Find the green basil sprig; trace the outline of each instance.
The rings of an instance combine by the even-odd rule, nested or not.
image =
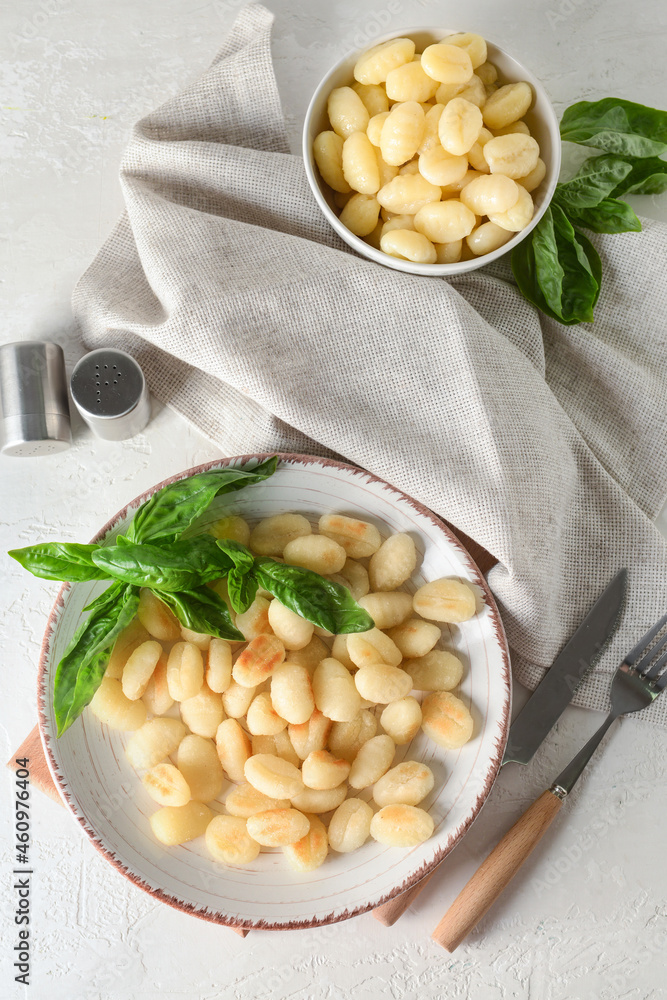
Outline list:
[[[513,251],[512,268],[519,288],[524,296],[546,314],[566,325],[592,321],[594,307],[600,292],[601,263],[599,256],[588,239],[574,228],[557,204],[549,207],[531,235],[533,239],[524,241]]]
[[[578,172],[571,180],[557,184],[555,199],[565,210],[575,212],[584,208],[591,208],[610,196],[622,183],[632,170],[631,163],[619,156],[610,154],[592,157],[584,161]]]
[[[216,496],[241,489],[245,486],[261,482],[273,475],[277,466],[277,457],[273,456],[251,469],[240,467],[213,470],[195,475],[168,485],[156,493],[138,509],[127,533],[130,542],[142,542],[153,540],[167,541],[176,539],[202,515]]]
[[[277,562],[268,558],[256,558],[254,572],[259,584],[288,608],[314,624],[336,634],[368,631],[374,627],[374,619],[356,603],[346,588],[307,569]]]
[[[587,159],[572,179],[557,185],[551,204],[538,224],[512,252],[512,269],[521,293],[544,313],[565,325],[593,321],[593,311],[600,293],[602,268],[599,256],[581,229],[602,233],[617,233],[642,230],[640,221],[630,206],[619,199],[623,194],[659,193],[667,189],[667,162],[659,158],[667,149],[667,112],[615,98],[606,98],[597,102],[580,102],[565,110],[560,126],[562,139],[603,150],[602,154]]]
[[[354,601],[347,589],[311,571],[264,558],[255,558],[249,549],[237,542],[204,534],[182,539],[182,533],[190,530],[217,494],[262,481],[276,471],[276,456],[252,469],[224,469],[189,477],[163,488],[138,510],[126,533],[109,546],[50,543],[12,551],[10,555],[39,577],[72,581],[111,579],[113,584],[85,608],[89,616],[78,629],[57,668],[54,683],[54,708],[59,737],[68,729],[90,701],[101,682],[113,643],[138,610],[140,588],[149,588],[175,615],[182,625],[194,631],[241,642],[244,636],[233,624],[228,606],[213,586],[214,581],[225,580],[230,603],[237,614],[248,609],[261,585],[295,613],[336,634],[373,629],[373,618]]]
[[[583,145],[599,148],[606,151],[634,157],[659,156],[667,151],[667,116],[665,112],[618,98],[610,97],[594,102],[581,101],[567,108],[561,121],[560,128],[562,139]]]
[[[89,616],[77,630],[56,670],[54,681],[54,707],[58,737],[68,729],[90,701],[101,682],[113,642],[137,612],[140,587],[149,587],[172,609],[183,626],[226,639],[243,640],[242,634],[233,626],[227,605],[205,583],[224,576],[232,569],[250,571],[253,555],[237,543],[202,535],[185,542],[179,536],[193,525],[218,494],[230,492],[267,479],[275,472],[278,460],[276,455],[253,467],[225,468],[191,476],[164,487],[139,508],[125,536],[118,537],[114,546],[47,543],[13,550],[8,553],[26,569],[41,578],[71,582],[111,579],[115,581],[104,593],[83,609]],[[161,545],[138,543],[152,541]]]
[[[78,628],[57,668],[54,683],[54,712],[59,738],[68,729],[90,701],[102,681],[112,646],[120,632],[127,626],[136,613],[139,602],[138,589],[119,583],[115,583],[89,606],[90,614],[84,623]]]
[[[167,544],[134,543],[98,548],[92,556],[95,565],[104,571],[106,576],[117,579],[123,582],[160,591],[180,591],[195,588],[226,575],[235,563],[210,535],[200,535],[188,541],[181,540]]]
[[[633,193],[638,194],[658,194],[664,192],[667,188],[667,162],[657,157],[649,157],[641,159],[635,159],[627,157],[625,161],[631,165],[630,171],[611,193],[611,197],[618,198],[625,194]]]
[[[53,542],[40,544],[20,549],[10,550],[8,554],[34,575],[45,579],[72,582],[82,582],[107,578],[107,574],[95,565],[92,558],[94,552],[98,549],[97,545]]]
[[[584,208],[570,216],[572,222],[597,233],[619,233],[633,231],[637,232],[642,230],[641,223],[633,210],[626,202],[613,198],[605,198],[596,205],[589,208]]]
[[[245,574],[235,568],[229,571],[227,578],[227,591],[231,605],[236,613],[243,613],[248,609],[254,600],[259,587],[259,583],[255,575],[251,572]]]
[[[182,625],[196,632],[234,641],[244,641],[244,636],[232,623],[228,607],[214,590],[205,586],[185,591],[170,592],[155,590],[156,594],[174,613]]]

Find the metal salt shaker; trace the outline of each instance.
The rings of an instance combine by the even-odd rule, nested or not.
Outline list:
[[[108,440],[122,440],[138,434],[147,425],[150,415],[150,397],[141,367],[132,356],[121,350],[102,347],[87,354],[76,365],[72,373],[70,387],[72,398],[86,423],[98,437]]]
[[[67,449],[71,443],[70,421],[64,355],[61,347],[56,343],[45,341],[26,341],[0,345],[0,423],[2,443],[0,450],[4,455],[16,457],[32,457],[56,453]]]

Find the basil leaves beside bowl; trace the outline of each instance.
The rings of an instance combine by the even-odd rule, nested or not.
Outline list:
[[[617,233],[641,230],[641,223],[628,203],[619,199],[628,194],[657,194],[667,189],[667,161],[660,158],[667,150],[667,112],[611,97],[595,102],[580,102],[566,109],[560,124],[561,139],[604,151],[585,161],[574,178],[557,185],[552,202],[538,224],[511,253],[512,270],[521,293],[545,314],[566,325],[593,321],[593,310],[600,293],[602,270],[600,257],[582,229],[598,233]]]
[[[374,626],[373,618],[356,603],[346,588],[304,568],[283,564],[268,558],[255,558],[251,551],[239,543],[202,534],[187,539],[182,537],[206,510],[215,497],[267,479],[275,472],[278,460],[276,455],[252,468],[242,467],[217,469],[182,479],[159,490],[139,508],[125,533],[108,546],[61,543],[46,543],[10,551],[10,555],[36,576],[51,580],[78,582],[109,579],[112,585],[83,610],[90,612],[72,638],[56,670],[53,699],[59,737],[63,734],[83,711],[102,681],[112,646],[138,610],[141,588],[148,588],[170,608],[180,623],[191,630],[229,640],[243,641],[243,635],[234,626],[227,604],[209,584],[225,578],[231,605],[238,614],[248,609],[260,586],[297,614],[336,634],[367,631]]]

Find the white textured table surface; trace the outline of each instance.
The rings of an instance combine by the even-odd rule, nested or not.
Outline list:
[[[486,1000],[657,1000],[666,996],[667,877],[665,864],[667,733],[630,719],[619,724],[576,790],[558,822],[500,902],[453,957],[429,941],[438,919],[493,843],[554,776],[601,720],[595,714],[570,708],[529,768],[504,768],[478,823],[395,928],[385,929],[369,915],[324,929],[291,933],[252,933],[247,939],[176,912],[135,888],[97,855],[67,811],[35,792],[33,799],[32,987],[13,984],[13,815],[11,774],[1,767],[0,998],[156,1000],[161,997],[248,1000],[342,1000],[346,997],[435,1000],[445,996]],[[115,170],[131,123],[206,67],[241,4],[236,0],[117,0],[113,5],[97,0],[4,0],[0,4],[0,252],[1,342],[42,337],[63,343],[70,365],[80,354],[70,317],[69,298],[73,283],[93,255],[123,207]],[[277,74],[295,150],[307,99],[327,66],[349,47],[370,44],[379,33],[412,25],[441,23],[479,31],[508,48],[542,78],[559,111],[574,100],[616,95],[653,105],[665,104],[664,42],[666,9],[660,0],[543,0],[470,0],[461,16],[430,0],[386,0],[295,3],[273,0]],[[126,501],[165,476],[220,455],[217,449],[168,410],[161,409],[141,436],[118,445],[97,441],[76,423],[73,450],[45,459],[0,459],[1,513],[0,551],[45,539],[86,540]],[[3,618],[1,758],[5,761],[34,724],[36,663],[43,629],[57,586],[33,579],[0,554]],[[636,208],[647,215],[667,219],[667,198],[635,199]]]

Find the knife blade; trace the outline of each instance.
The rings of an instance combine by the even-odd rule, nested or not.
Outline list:
[[[627,578],[627,568],[619,571],[595,603],[582,623],[560,652],[545,676],[511,725],[502,764],[513,762],[527,764],[570,702],[577,688],[595,661],[614,630],[623,604]]]

